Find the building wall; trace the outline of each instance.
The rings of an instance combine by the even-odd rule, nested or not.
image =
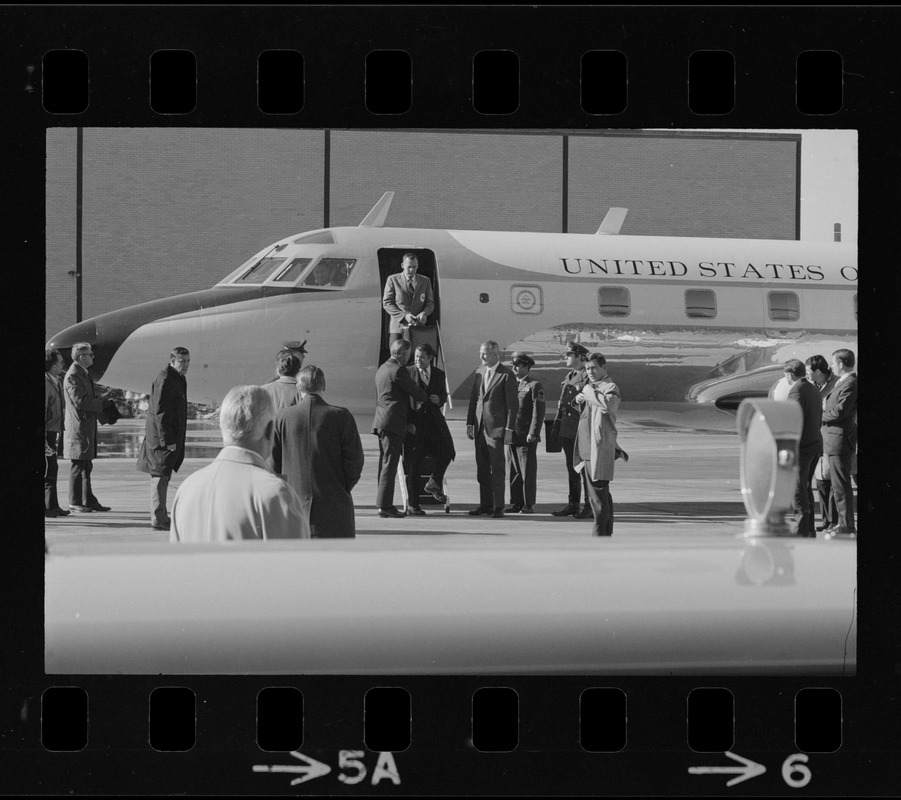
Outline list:
[[[83,318],[149,300],[209,287],[272,241],[325,225],[326,139],[329,143],[329,225],[356,225],[385,191],[396,191],[387,224],[402,227],[531,231],[562,231],[565,205],[569,232],[594,232],[610,205],[630,208],[622,233],[637,234],[794,238],[796,221],[796,160],[794,142],[594,134],[569,136],[568,198],[563,198],[564,150],[562,134],[305,130],[85,128],[83,155]],[[46,338],[76,322],[74,277],[76,216],[76,129],[68,128],[47,131],[47,283]]]

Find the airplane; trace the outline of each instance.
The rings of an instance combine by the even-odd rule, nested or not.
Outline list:
[[[82,321],[53,336],[46,346],[65,353],[78,341],[91,342],[95,355],[93,377],[104,385],[143,393],[174,345],[187,347],[193,356],[187,399],[214,405],[235,385],[270,381],[275,353],[286,343],[307,339],[308,360],[326,370],[328,400],[359,414],[372,412],[375,370],[388,356],[388,317],[380,304],[386,276],[399,270],[403,254],[413,253],[435,289],[436,309],[425,332],[434,338],[452,399],[467,397],[481,341],[496,340],[505,353],[524,349],[537,360],[531,374],[543,381],[551,409],[563,371],[561,354],[572,341],[603,352],[624,395],[623,409],[649,409],[650,416],[688,411],[733,412],[744,397],[762,397],[781,376],[784,361],[820,353],[827,357],[841,346],[857,351],[857,255],[854,243],[623,235],[619,233],[628,209],[611,208],[595,234],[393,228],[384,225],[395,192],[386,192],[358,226],[318,229],[286,237],[258,252],[211,288],[127,307]]]

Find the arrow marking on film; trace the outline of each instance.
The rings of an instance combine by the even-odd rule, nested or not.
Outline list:
[[[302,754],[298,751],[292,751],[289,755],[303,762],[303,765],[253,765],[252,770],[256,772],[283,773],[299,773],[301,777],[293,779],[289,785],[293,786],[323,776],[331,772],[331,768],[327,765]]]
[[[727,787],[735,785],[741,782],[758,776],[766,772],[766,767],[750,760],[728,751],[723,754],[742,764],[738,766],[714,767],[689,767],[687,771],[691,774],[737,774],[737,777],[733,778],[726,783]]]

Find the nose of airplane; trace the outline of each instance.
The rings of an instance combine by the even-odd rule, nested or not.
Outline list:
[[[94,355],[94,361],[90,371],[95,380],[99,380],[106,370],[116,350],[122,342],[100,341],[95,320],[90,319],[78,323],[65,329],[51,338],[46,345],[46,349],[58,349],[63,356],[67,366],[71,364],[71,347],[77,343],[84,342],[91,344]]]

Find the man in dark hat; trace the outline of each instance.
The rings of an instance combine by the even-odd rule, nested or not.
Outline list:
[[[564,355],[565,365],[571,370],[562,382],[562,389],[555,418],[552,427],[553,434],[560,442],[564,454],[568,477],[569,492],[567,505],[563,509],[551,513],[557,517],[571,516],[581,519],[593,518],[587,495],[581,512],[579,507],[582,491],[582,479],[573,466],[573,452],[578,430],[580,411],[578,403],[573,402],[588,380],[584,365],[590,352],[581,344],[571,343]]]
[[[166,507],[168,486],[173,472],[178,470],[184,460],[187,422],[186,374],[190,364],[190,353],[185,347],[176,347],[171,351],[169,364],[161,371],[153,381],[145,424],[145,435],[137,461],[137,469],[151,475],[151,527],[155,530],[170,530],[171,521]]]
[[[520,352],[514,352],[511,361],[514,374],[518,381],[518,396],[519,406],[515,420],[512,441],[508,449],[508,461],[511,505],[506,511],[512,513],[533,513],[537,490],[537,450],[545,414],[545,398],[542,384],[530,376],[530,371],[536,362],[530,355]]]

